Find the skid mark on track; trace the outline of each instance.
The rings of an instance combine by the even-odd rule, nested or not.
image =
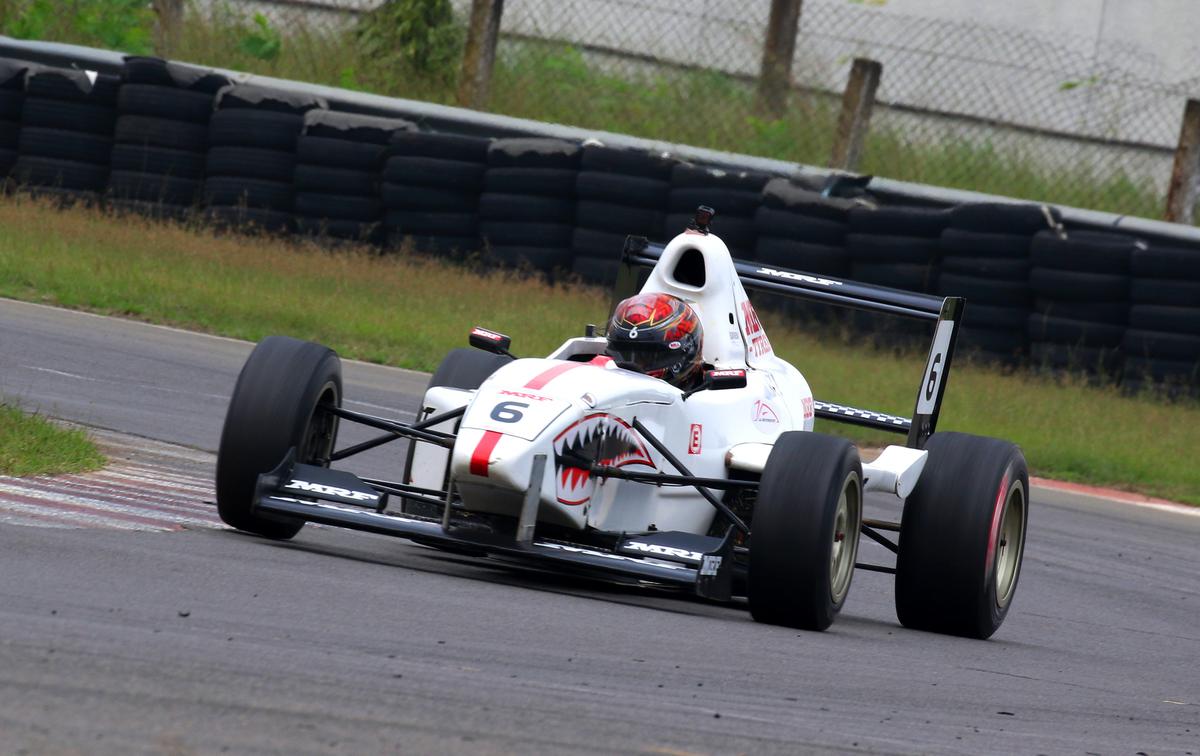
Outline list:
[[[105,469],[93,473],[21,478],[0,475],[0,524],[64,528],[100,528],[151,531],[175,531],[185,529],[223,527],[213,506],[212,455],[182,447],[101,431],[93,431],[92,435],[112,462]]]

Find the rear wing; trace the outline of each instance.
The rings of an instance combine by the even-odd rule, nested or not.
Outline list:
[[[929,321],[934,324],[932,343],[922,376],[913,415],[909,418],[821,401],[814,401],[814,412],[817,417],[907,435],[906,446],[922,449],[926,440],[935,430],[948,377],[965,302],[961,297],[939,297],[733,259],[736,272],[744,287],[865,311]],[[650,242],[644,237],[629,236],[625,242],[615,288],[615,301],[634,295],[640,287],[640,268],[653,268],[665,249],[664,245]]]

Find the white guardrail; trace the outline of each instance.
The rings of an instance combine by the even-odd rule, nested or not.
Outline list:
[[[574,140],[597,139],[611,145],[671,153],[681,159],[728,169],[758,171],[783,176],[826,176],[833,172],[829,169],[752,156],[537,121],[412,100],[382,96],[314,84],[201,66],[222,73],[237,82],[252,83],[325,98],[335,110],[402,117],[434,130],[493,136],[543,136]],[[120,74],[125,55],[112,51],[60,43],[20,40],[0,35],[0,57],[20,59],[47,65]],[[1116,231],[1169,243],[1200,246],[1200,228],[1167,222],[1059,205],[1066,227]],[[894,203],[939,206],[978,202],[1020,203],[1026,200],[875,177],[870,184],[871,192]]]

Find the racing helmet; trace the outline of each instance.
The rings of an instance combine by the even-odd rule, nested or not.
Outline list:
[[[644,293],[626,299],[619,303],[614,312],[607,329],[608,355],[619,363],[625,363],[648,375],[666,380],[676,386],[684,386],[700,373],[702,365],[702,351],[703,331],[700,319],[695,310],[681,298],[666,293]]]

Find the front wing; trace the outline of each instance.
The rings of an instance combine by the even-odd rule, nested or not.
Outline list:
[[[421,543],[488,555],[593,577],[622,578],[693,589],[697,595],[722,601],[731,599],[734,566],[732,530],[724,539],[690,534],[661,534],[688,539],[689,549],[655,544],[655,534],[623,539],[612,549],[538,537],[530,524],[536,520],[537,492],[526,493],[534,511],[524,513],[514,533],[455,521],[451,495],[442,500],[444,515],[441,520],[385,511],[390,494],[405,494],[397,484],[374,486],[349,472],[296,463],[290,454],[276,470],[260,476],[252,508],[258,513],[414,540]],[[435,500],[423,492],[412,495],[430,502]],[[653,556],[635,556],[647,552]]]

